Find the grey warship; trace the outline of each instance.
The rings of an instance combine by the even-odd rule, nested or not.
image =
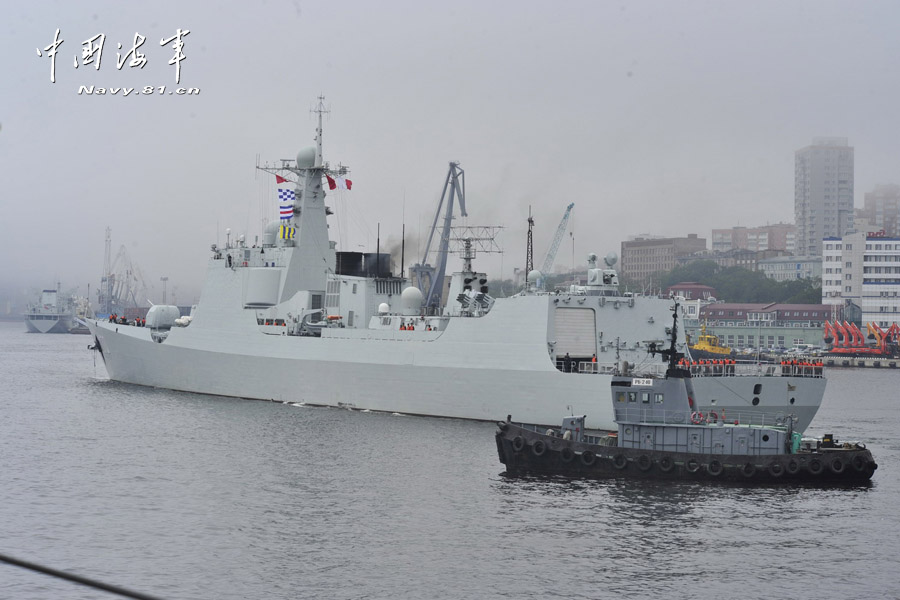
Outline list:
[[[702,411],[696,403],[691,370],[682,366],[682,355],[675,350],[678,310],[676,305],[673,311],[672,344],[660,353],[667,361],[665,377],[614,375],[611,381],[611,397],[617,432],[585,431],[585,416],[565,417],[559,430],[511,422],[511,417],[500,423],[495,437],[500,462],[506,465],[506,474],[547,474],[597,478],[612,477],[730,481],[769,483],[807,482],[819,484],[866,483],[878,468],[871,452],[860,442],[838,443],[831,434],[819,439],[805,438],[794,428],[792,415],[771,415],[761,412]]]

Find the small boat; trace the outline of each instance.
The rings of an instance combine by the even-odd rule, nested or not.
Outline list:
[[[831,434],[818,439],[804,437],[793,428],[793,415],[750,412],[720,414],[714,409],[700,410],[695,401],[691,370],[683,367],[682,355],[676,352],[677,303],[674,311],[671,347],[660,352],[669,363],[664,376],[614,375],[611,382],[611,399],[618,431],[585,430],[585,416],[567,416],[558,430],[542,426],[512,423],[511,418],[499,423],[496,441],[499,457],[509,474],[545,474],[600,478],[621,476],[659,479],[720,480],[779,483],[798,482],[835,483],[862,483],[870,480],[877,467],[871,452],[860,442],[838,442]]]
[[[707,359],[712,360],[718,359],[733,358],[735,354],[732,348],[721,344],[718,336],[707,332],[705,322],[701,327],[697,342],[689,345],[691,358],[695,360]]]

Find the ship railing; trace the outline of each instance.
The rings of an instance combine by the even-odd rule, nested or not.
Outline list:
[[[694,378],[707,377],[786,377],[819,378],[823,377],[823,367],[818,365],[785,365],[774,363],[739,362],[734,364],[693,364],[682,367],[689,369]],[[583,361],[573,365],[573,370],[577,369],[577,373],[592,374],[632,374],[655,377],[664,377],[668,366],[663,363],[644,364],[635,366],[630,363],[626,366],[622,363],[598,363]],[[563,365],[559,362],[558,369],[564,371]]]
[[[615,422],[622,424],[641,424],[715,426],[734,426],[777,427],[787,428],[794,419],[794,415],[783,413],[771,413],[755,411],[725,411],[714,407],[692,411],[673,411],[650,407],[618,406],[614,408]]]

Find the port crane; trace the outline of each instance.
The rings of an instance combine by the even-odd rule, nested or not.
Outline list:
[[[560,244],[566,230],[567,225],[574,203],[570,203],[566,209],[552,241],[540,271],[542,280],[538,282],[539,286],[543,286],[543,279],[550,273]]]

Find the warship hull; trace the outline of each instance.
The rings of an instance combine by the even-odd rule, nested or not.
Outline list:
[[[548,347],[558,336],[554,331],[555,297],[524,296],[498,300],[491,312],[480,318],[452,318],[443,331],[409,331],[357,329],[323,330],[321,338],[262,333],[255,320],[203,310],[203,298],[194,322],[187,328],[173,328],[161,343],[154,340],[154,330],[93,320],[88,321],[110,378],[127,383],[216,395],[354,409],[492,421],[516,414],[533,423],[554,424],[560,415],[576,411],[590,415],[590,427],[615,430],[612,412],[607,401],[612,374],[623,361],[643,365],[660,360],[643,349],[620,349],[620,361],[580,364],[587,372],[563,372],[548,354]],[[824,394],[825,378],[768,376],[757,374],[757,365],[747,365],[733,376],[695,378],[698,405],[727,412],[768,411],[795,415],[798,430],[805,429],[815,415]],[[634,298],[631,305],[593,302],[597,329],[607,336],[633,331],[630,339],[653,339],[670,310],[667,302],[654,298]]]

